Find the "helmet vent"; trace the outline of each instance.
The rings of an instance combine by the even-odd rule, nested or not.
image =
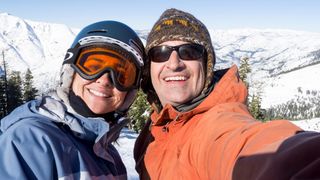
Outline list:
[[[96,30],[90,31],[86,34],[99,33],[105,33],[108,31],[105,29],[100,29],[102,30]]]

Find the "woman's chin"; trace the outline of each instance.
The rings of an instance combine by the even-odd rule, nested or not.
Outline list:
[[[99,106],[95,105],[94,107],[89,107],[92,112],[96,114],[105,114],[111,112],[116,110],[112,109],[108,106]]]

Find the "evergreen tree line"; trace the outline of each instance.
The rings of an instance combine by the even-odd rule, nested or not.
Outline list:
[[[1,74],[0,79],[0,119],[2,118],[11,112],[17,107],[28,101],[35,99],[37,95],[38,91],[33,85],[33,77],[31,72],[29,68],[27,71],[24,77],[24,79],[21,78],[21,73],[18,71],[13,71],[9,74],[6,72],[8,72],[6,68],[3,68],[4,73]]]
[[[285,103],[279,105],[271,106],[266,112],[266,119],[286,119],[295,120],[310,119],[318,117],[320,117],[320,91],[318,91],[312,90],[314,91],[307,90],[303,96],[303,91],[302,93],[300,89],[299,92],[297,96]]]

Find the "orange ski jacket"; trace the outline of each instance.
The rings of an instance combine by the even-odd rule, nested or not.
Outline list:
[[[247,89],[243,82],[239,80],[237,67],[233,65],[215,86],[210,95],[200,104],[195,108],[187,112],[178,112],[170,105],[166,105],[159,114],[155,112],[151,115],[151,125],[143,130],[137,140],[135,147],[135,157],[137,164],[136,168],[139,174],[141,179],[175,179],[192,180],[199,179],[203,180],[210,179],[222,180],[227,179],[259,179],[263,179],[260,173],[268,173],[263,171],[263,168],[267,169],[270,165],[266,159],[251,159],[245,157],[261,157],[258,155],[266,155],[277,153],[281,144],[287,139],[302,130],[289,121],[281,120],[277,120],[263,123],[254,119],[250,114],[245,104],[247,96]],[[270,177],[276,179],[281,176],[275,175]],[[320,139],[318,134],[318,141],[320,146]]]

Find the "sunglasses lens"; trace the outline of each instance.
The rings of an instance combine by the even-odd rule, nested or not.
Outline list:
[[[158,46],[151,48],[148,54],[149,59],[154,62],[164,62],[168,60],[172,52],[172,51],[176,50],[177,51],[180,58],[184,60],[195,60],[200,59],[203,55],[205,51],[204,47],[200,45],[196,44],[182,44],[184,45],[174,46]]]
[[[114,78],[112,82],[116,83],[116,87],[121,87],[121,89],[125,89],[129,88],[135,84],[137,76],[137,70],[136,66],[133,62],[122,55],[115,51],[104,48],[96,47],[93,48],[85,49],[81,51],[79,56],[76,62],[76,67],[80,72],[81,74],[85,75],[86,79],[94,79],[99,77],[108,70],[112,74],[111,78]]]
[[[186,60],[196,60],[202,57],[203,55],[204,50],[203,46],[194,44],[186,44],[179,47],[179,55],[181,59]]]
[[[169,47],[165,46],[157,46],[153,48],[149,51],[148,55],[151,61],[156,62],[163,62],[167,61],[170,56],[172,52],[172,51]]]

